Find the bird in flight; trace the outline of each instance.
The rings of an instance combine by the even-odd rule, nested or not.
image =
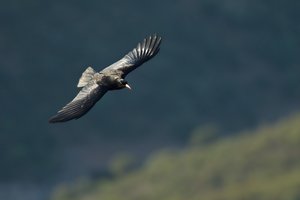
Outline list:
[[[99,72],[96,72],[92,67],[88,67],[82,74],[81,78],[79,80],[77,87],[81,88],[80,92],[77,95],[74,99],[60,110],[58,112],[55,116],[51,117],[49,121],[50,123],[65,122],[73,119],[77,119],[81,117],[87,113],[102,97],[107,91],[112,90],[116,90],[126,88],[131,89],[128,83],[125,78],[130,72],[134,70],[145,62],[152,58],[159,52],[160,48],[161,41],[161,37],[155,35],[147,37],[142,43],[138,43],[137,47],[128,53],[120,60],[105,68]]]

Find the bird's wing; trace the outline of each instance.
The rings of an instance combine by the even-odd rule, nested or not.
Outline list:
[[[142,43],[138,43],[137,47],[135,48],[123,57],[123,58],[104,69],[103,72],[111,70],[116,70],[121,72],[122,76],[123,77],[124,77],[129,73],[153,57],[158,53],[160,49],[161,37],[154,35],[155,36],[150,36],[143,41]]]
[[[93,81],[91,81],[91,82],[81,89],[81,90],[75,98],[69,103],[65,106],[54,116],[49,120],[50,123],[63,122],[79,118],[88,112],[95,104],[107,91],[108,90],[104,87],[99,85]]]

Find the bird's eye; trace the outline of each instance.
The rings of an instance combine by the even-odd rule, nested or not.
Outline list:
[[[121,82],[123,85],[127,84],[127,81],[123,79],[122,78]]]

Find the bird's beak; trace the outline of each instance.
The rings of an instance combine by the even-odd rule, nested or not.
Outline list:
[[[125,87],[131,90],[131,87],[127,84],[126,83]]]

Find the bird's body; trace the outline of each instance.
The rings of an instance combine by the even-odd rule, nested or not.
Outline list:
[[[83,73],[78,83],[77,87],[82,88],[81,90],[75,98],[58,112],[58,113],[49,120],[50,123],[63,122],[79,118],[85,114],[94,106],[96,102],[100,100],[105,93],[110,90],[116,90],[126,88],[126,87],[130,89],[130,87],[125,79],[126,75],[153,57],[157,54],[160,48],[161,38],[155,35],[147,38],[135,48],[118,61],[100,71],[101,72],[96,72],[92,67],[88,67]]]

